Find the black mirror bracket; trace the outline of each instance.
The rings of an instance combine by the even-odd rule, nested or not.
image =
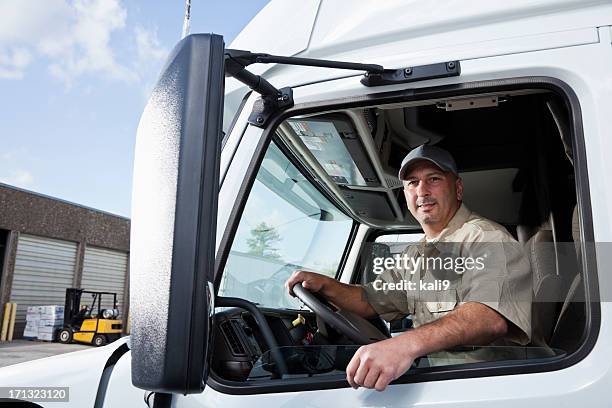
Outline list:
[[[264,78],[245,70],[249,65],[257,63],[267,64],[274,63],[289,65],[309,66],[353,70],[382,73],[384,69],[381,65],[345,62],[296,57],[289,57],[258,53],[253,53],[249,51],[230,49],[225,49],[224,53],[225,65],[225,75],[233,77],[263,96],[256,101],[248,122],[253,125],[261,128],[265,127],[269,119],[274,113],[288,109],[294,105],[293,97],[291,88],[277,89]]]
[[[292,107],[294,103],[293,96],[291,88],[287,88],[277,89],[264,78],[254,74],[247,70],[246,67],[253,63],[264,62],[257,59],[264,54],[256,54],[246,51],[227,49],[225,51],[225,75],[232,77],[246,85],[262,96],[255,103],[252,111],[247,121],[253,125],[261,128],[265,127],[270,117],[275,113]]]
[[[294,104],[292,89],[289,87],[279,89],[277,95],[264,95],[255,101],[252,111],[247,121],[252,125],[262,128],[266,126],[270,117],[274,114],[292,107]]]
[[[414,82],[446,77],[459,76],[461,72],[460,61],[450,61],[440,63],[396,69],[386,69],[381,72],[366,72],[360,82],[367,87],[390,85]]]
[[[275,113],[289,108],[294,105],[291,88],[277,89],[265,79],[246,70],[247,66],[256,63],[266,64],[270,63],[365,71],[361,83],[365,86],[369,87],[399,84],[461,75],[460,61],[451,61],[433,64],[395,69],[385,69],[382,65],[357,63],[297,57],[288,57],[231,49],[225,49],[224,53],[225,65],[225,75],[233,77],[263,96],[255,104],[248,121],[252,125],[262,128],[266,126],[269,118]]]

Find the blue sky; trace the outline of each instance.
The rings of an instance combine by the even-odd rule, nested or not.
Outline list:
[[[183,23],[184,0],[133,1],[127,0],[0,0],[0,129],[0,182],[129,217],[134,141],[140,115],[167,54],[180,38]],[[216,1],[192,0],[191,32],[214,32],[224,35],[227,45],[269,0]]]

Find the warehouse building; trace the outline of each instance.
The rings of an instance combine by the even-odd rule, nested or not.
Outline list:
[[[0,183],[0,305],[10,302],[18,303],[14,337],[22,337],[27,306],[64,304],[66,288],[75,287],[87,290],[117,292],[118,307],[123,318],[128,315],[129,297],[129,242],[130,220],[122,217]],[[84,294],[82,304],[88,303]]]

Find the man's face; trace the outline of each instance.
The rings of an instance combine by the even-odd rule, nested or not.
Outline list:
[[[404,181],[404,192],[409,210],[421,225],[426,225],[434,230],[441,231],[452,218],[460,205],[462,199],[463,187],[462,180],[451,173],[442,170],[434,164],[426,160],[421,160],[410,167]]]

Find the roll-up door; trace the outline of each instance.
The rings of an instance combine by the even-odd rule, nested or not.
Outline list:
[[[27,306],[52,305],[64,305],[66,288],[72,287],[76,261],[77,243],[24,234],[19,234],[11,292],[10,301],[18,304],[15,329],[16,337],[20,337],[24,330]]]
[[[120,316],[124,316],[123,298],[127,272],[128,260],[128,254],[123,252],[88,246],[85,250],[84,256],[82,280],[81,286],[84,290],[107,292],[113,292],[117,294],[118,308],[120,312]],[[112,297],[103,297],[102,308],[112,308]],[[84,295],[81,301],[84,305],[90,300]]]

